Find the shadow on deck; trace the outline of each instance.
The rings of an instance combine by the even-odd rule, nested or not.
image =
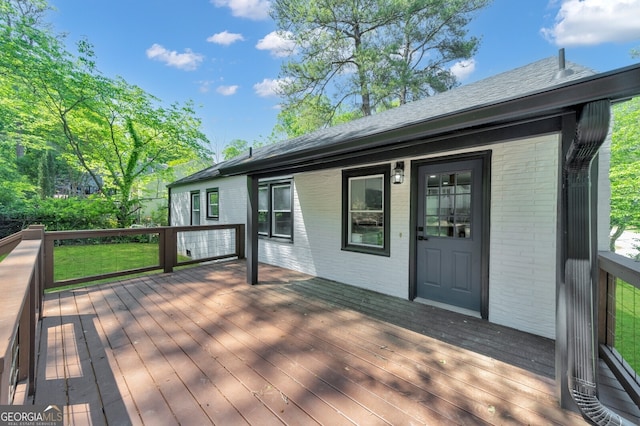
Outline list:
[[[432,307],[261,264],[259,286],[245,284],[245,263],[237,261],[209,265],[47,295],[44,308],[35,403],[65,405],[65,423],[80,425],[175,424],[191,425],[224,424],[585,424],[578,414],[560,409],[555,397],[553,341]]]

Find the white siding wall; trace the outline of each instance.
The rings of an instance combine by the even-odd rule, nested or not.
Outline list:
[[[172,188],[171,198],[172,226],[183,226],[190,225],[190,192],[198,190],[200,194],[201,204],[200,221],[201,225],[230,224],[237,224],[246,223],[247,211],[247,179],[243,176],[236,177],[222,178],[204,182],[199,182],[191,186],[183,186]],[[178,234],[178,254],[185,255],[189,249],[192,258],[202,258],[225,254],[229,253],[235,247],[235,236],[232,230],[210,231],[200,234],[183,232]],[[207,206],[206,191],[210,188],[219,188],[219,220],[207,219]]]

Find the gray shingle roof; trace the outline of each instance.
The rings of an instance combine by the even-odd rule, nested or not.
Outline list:
[[[285,153],[289,154],[327,147],[353,139],[362,138],[427,121],[434,118],[484,105],[492,104],[538,92],[571,81],[594,75],[595,71],[574,63],[567,62],[566,69],[570,72],[565,72],[561,78],[555,78],[559,71],[557,57],[550,57],[503,73],[429,97],[377,114],[332,127],[323,129],[292,139],[254,149],[251,156],[246,154],[197,173],[173,184],[190,182],[218,176],[224,173],[224,168],[248,165],[254,161],[264,161]]]

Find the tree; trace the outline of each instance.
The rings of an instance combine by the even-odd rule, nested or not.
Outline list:
[[[249,144],[247,141],[239,139],[234,139],[226,145],[226,146],[222,151],[223,156],[225,161],[236,157],[249,150]]]
[[[273,132],[274,139],[283,138],[293,138],[304,135],[323,127],[336,125],[342,123],[361,117],[360,111],[348,112],[344,112],[340,110],[335,110],[331,105],[329,99],[324,96],[322,97],[308,97],[303,99],[298,103],[282,109],[278,115],[277,122]]]
[[[469,59],[477,50],[479,39],[466,36],[466,27],[473,12],[485,7],[489,0],[274,0],[272,14],[280,30],[280,34],[294,42],[296,47],[292,60],[283,64],[282,73],[283,84],[281,90],[286,100],[286,107],[298,108],[305,99],[312,98],[317,101],[326,96],[331,99],[334,110],[346,104],[358,105],[362,115],[371,115],[378,108],[387,108],[395,102],[402,104],[450,88],[456,84],[455,76],[447,68],[455,61]]]
[[[54,156],[51,150],[48,150],[41,155],[38,170],[38,180],[41,198],[53,197],[55,194],[56,173]]]
[[[5,37],[0,54],[0,74],[4,80],[0,85],[0,92],[19,94],[9,97],[10,101],[0,101],[0,113],[9,125],[9,133],[20,131],[25,141],[40,147],[52,144],[64,158],[88,175],[102,194],[118,208],[118,224],[126,227],[131,221],[138,204],[136,187],[141,187],[154,175],[170,175],[174,166],[194,159],[208,156],[208,141],[200,129],[200,120],[196,117],[192,104],[162,106],[160,100],[119,78],[112,79],[102,76],[96,68],[91,44],[85,40],[78,43],[78,56],[69,53],[58,39],[45,29],[33,24],[38,20],[20,14],[10,2],[0,0],[2,8],[11,11],[11,25],[0,19],[0,32]]]
[[[613,114],[614,120],[613,125],[610,172],[611,192],[611,211],[610,222],[612,230],[610,240],[610,249],[615,252],[615,242],[626,229],[640,229],[640,98],[635,98],[624,103],[613,105]]]

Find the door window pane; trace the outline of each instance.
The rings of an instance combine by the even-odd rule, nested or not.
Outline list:
[[[426,227],[427,236],[459,238],[471,238],[471,192],[472,178],[471,171],[462,171],[464,172],[433,174],[426,177],[425,221]]]

